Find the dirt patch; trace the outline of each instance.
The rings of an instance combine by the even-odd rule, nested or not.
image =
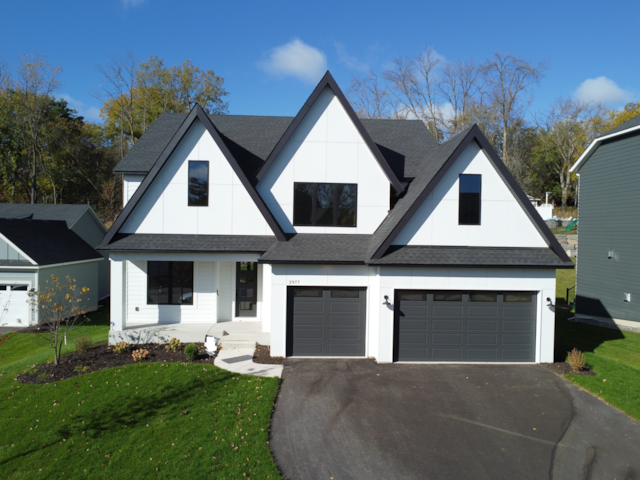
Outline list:
[[[117,354],[113,352],[113,346],[109,346],[105,342],[92,346],[88,351],[82,352],[76,351],[63,355],[60,360],[60,364],[56,366],[51,363],[34,366],[26,372],[17,376],[17,380],[26,384],[43,384],[105,369],[135,363],[162,362],[189,362],[184,355],[184,346],[178,351],[167,350],[165,344],[150,344],[130,345],[127,353]],[[199,355],[193,363],[214,363],[205,351],[203,343],[195,343],[199,349]],[[134,362],[131,352],[145,348],[149,353],[149,357],[139,362]]]
[[[257,344],[254,353],[253,359],[254,363],[265,364],[280,365],[284,365],[284,357],[272,357],[270,354],[270,346]]]
[[[594,376],[598,373],[590,369],[586,369],[576,372],[575,372],[567,362],[556,362],[554,363],[540,363],[543,367],[559,375],[563,375],[570,374],[586,376]]]

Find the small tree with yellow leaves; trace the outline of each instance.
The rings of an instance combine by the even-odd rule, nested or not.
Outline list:
[[[66,336],[82,324],[81,319],[85,318],[85,312],[82,307],[86,299],[81,297],[86,295],[90,288],[84,287],[78,288],[75,279],[66,276],[67,284],[62,283],[58,277],[51,275],[51,280],[47,280],[44,286],[40,286],[36,294],[32,297],[32,301],[39,314],[40,331],[37,336],[46,340],[47,344],[54,350],[54,365],[59,364],[63,344]]]

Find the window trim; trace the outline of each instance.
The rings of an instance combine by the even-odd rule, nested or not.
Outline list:
[[[293,196],[292,226],[303,227],[353,228],[357,228],[358,212],[358,183],[343,183],[321,182],[294,182]],[[334,188],[334,216],[334,225],[319,225],[312,223],[316,221],[317,205],[317,185],[326,185],[343,186],[347,185],[355,187],[355,196],[354,225],[341,225],[338,223],[339,195],[339,188]],[[298,185],[313,185],[312,196],[312,211],[311,215],[312,219],[311,223],[296,223],[295,220],[296,217],[295,212],[296,202],[295,204],[296,186]]]
[[[459,176],[459,182],[458,202],[459,206],[458,213],[458,226],[481,226],[482,222],[482,174],[474,174],[460,173]],[[478,223],[460,223],[461,206],[462,207],[460,199],[462,192],[460,191],[461,185],[461,180],[460,180],[462,176],[474,176],[479,177],[480,184],[478,214]]]
[[[210,160],[188,160],[187,179],[187,199],[188,207],[209,207],[210,179]],[[191,199],[189,194],[190,186],[190,171],[192,163],[206,163],[207,167],[207,186],[206,205],[191,205]]]
[[[149,260],[147,263],[147,272],[146,305],[159,305],[182,306],[193,306],[195,293],[194,288],[195,278],[195,262],[174,261],[158,260]],[[160,263],[165,262],[169,263],[169,277],[167,298],[169,299],[169,303],[151,303],[149,293],[149,264],[153,262]],[[189,263],[191,266],[191,303],[172,303],[170,302],[173,295],[172,289],[173,289],[173,263]]]

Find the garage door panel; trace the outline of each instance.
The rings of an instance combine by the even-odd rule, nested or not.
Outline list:
[[[396,326],[394,359],[412,361],[529,362],[535,360],[536,320],[535,295],[530,292],[464,292],[397,291],[396,300]],[[402,300],[411,297],[411,302]]]
[[[432,331],[463,331],[463,319],[458,320],[456,319],[451,320],[434,319],[432,322]]]
[[[366,288],[300,287],[288,287],[288,310],[287,355],[308,356],[365,356],[366,322]]]
[[[433,317],[462,317],[464,314],[464,310],[462,306],[433,306]]]

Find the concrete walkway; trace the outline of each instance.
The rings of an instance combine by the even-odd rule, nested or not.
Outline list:
[[[233,372],[241,374],[268,377],[281,377],[283,369],[283,365],[274,365],[258,364],[253,362],[254,348],[224,348],[224,341],[223,346],[215,360],[214,364],[220,368]]]

